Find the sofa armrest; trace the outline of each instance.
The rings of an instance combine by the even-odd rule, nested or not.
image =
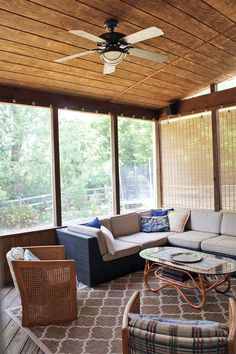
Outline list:
[[[77,276],[79,281],[90,286],[93,282],[94,270],[102,261],[102,256],[99,247],[97,238],[79,233],[70,231],[65,228],[61,228],[56,230],[58,244],[65,246],[66,259],[75,259],[76,263]]]
[[[67,230],[77,234],[77,233],[82,235],[91,236],[95,238],[97,238],[98,242],[99,249],[102,256],[109,252],[108,251],[108,250],[105,238],[103,232],[99,229],[92,227],[87,226],[79,224],[70,224],[72,225],[68,225]]]

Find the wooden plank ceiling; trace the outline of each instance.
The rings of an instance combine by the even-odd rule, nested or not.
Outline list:
[[[212,83],[220,82],[236,74],[236,0],[125,0],[31,0],[0,0],[0,84],[18,86],[99,99],[116,103],[123,103],[157,109],[207,87]],[[159,64],[132,56],[126,58],[117,68],[115,74],[103,75],[103,63],[97,53],[68,61],[64,63],[54,63],[55,59],[94,48],[94,43],[69,33],[68,30],[84,30],[98,36],[105,32],[103,22],[110,18],[117,18],[120,22],[119,31],[127,35],[151,26],[156,26],[163,30],[164,36],[137,43],[135,47],[168,55],[168,62]]]

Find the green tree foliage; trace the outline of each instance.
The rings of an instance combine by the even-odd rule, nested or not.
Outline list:
[[[51,153],[50,130],[50,109],[4,104],[0,104],[0,207],[0,224],[1,228],[19,228],[39,222],[42,218],[48,220],[51,216],[43,216],[42,211],[31,205],[26,205],[25,198],[49,194],[52,192],[51,178]]]
[[[42,194],[51,193],[51,155],[50,132],[50,110],[24,106],[6,105],[2,104],[0,107],[0,122],[1,120],[0,132],[0,202],[5,199],[9,200],[35,196]]]
[[[125,165],[129,166],[134,165],[143,165],[148,163],[150,156],[152,156],[152,151],[153,147],[152,143],[153,129],[152,131],[153,125],[151,122],[147,122],[139,120],[135,120],[119,117],[119,161],[121,165]]]

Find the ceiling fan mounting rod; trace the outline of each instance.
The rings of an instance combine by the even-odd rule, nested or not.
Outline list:
[[[116,19],[109,19],[104,22],[104,26],[108,32],[113,32],[115,28],[119,26],[119,21]]]

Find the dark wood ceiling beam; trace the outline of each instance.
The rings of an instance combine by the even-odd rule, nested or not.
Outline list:
[[[55,94],[44,91],[40,91],[29,89],[16,87],[4,86],[0,85],[0,102],[6,102],[11,103],[14,101],[20,104],[31,104],[33,103],[38,106],[49,107],[52,105],[58,108],[64,108],[76,110],[83,110],[89,112],[97,112],[106,114],[111,113],[119,115],[123,115],[129,117],[135,116],[136,118],[155,119],[157,116],[157,110],[147,109],[133,105],[128,105],[115,103],[115,104],[102,100],[95,100],[83,97],[76,96],[64,95]]]
[[[235,105],[236,105],[236,87],[229,89],[215,92],[197,97],[184,100],[178,102],[178,111],[174,117],[180,115],[185,115],[202,112],[210,110],[214,110],[225,107],[229,107]],[[168,115],[168,106],[158,111],[160,112],[158,115],[160,119],[165,119]],[[173,117],[169,117],[170,119]]]

